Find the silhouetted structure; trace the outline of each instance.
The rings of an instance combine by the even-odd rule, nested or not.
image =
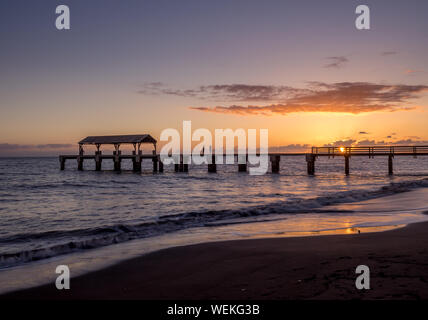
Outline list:
[[[142,159],[151,159],[153,163],[153,172],[163,172],[164,166],[161,157],[156,152],[156,140],[148,134],[140,135],[100,136],[91,136],[84,139],[79,142],[79,155],[63,155],[59,156],[61,170],[65,170],[65,161],[68,159],[77,159],[78,165],[78,170],[83,170],[83,160],[88,159],[95,160],[96,168],[97,171],[101,170],[101,164],[103,159],[112,159],[114,162],[114,171],[121,171],[121,159],[133,159],[133,171],[140,172]],[[345,161],[345,174],[350,175],[350,158],[356,156],[367,156],[370,158],[377,156],[388,156],[388,174],[393,175],[393,158],[396,156],[411,156],[415,157],[428,155],[428,146],[362,146],[358,147],[312,147],[311,153],[268,153],[271,164],[271,173],[280,173],[280,162],[281,156],[306,156],[307,168],[308,175],[315,175],[315,165],[317,157],[327,157],[331,158],[343,156]],[[178,154],[171,156],[174,160],[174,172],[188,172],[191,161],[191,155],[183,154]],[[209,173],[217,173],[217,163],[219,158],[227,154],[219,155],[209,153],[205,155],[207,161]],[[233,157],[237,160],[239,172],[247,172],[248,154],[233,153]],[[135,150],[129,155],[123,155],[119,149],[121,144],[132,144]],[[139,147],[144,143],[153,144],[154,148],[153,153],[143,155]],[[103,155],[99,148],[106,144],[114,145],[115,149],[112,155]],[[94,155],[85,155],[83,149],[84,145],[95,145],[97,149]],[[200,156],[205,156],[202,152]]]
[[[100,172],[103,159],[112,159],[114,162],[114,171],[121,171],[121,163],[122,159],[132,159],[133,163],[133,170],[137,172],[141,172],[141,163],[143,158],[150,158],[153,162],[153,170],[157,172],[159,159],[156,153],[156,145],[157,141],[151,136],[148,134],[142,134],[138,135],[125,135],[103,136],[89,136],[78,142],[79,148],[79,155],[64,155],[60,156],[61,171],[65,169],[65,161],[68,159],[77,159],[78,165],[78,170],[83,170],[83,161],[86,159],[91,159],[95,160],[95,169]],[[134,146],[134,150],[131,155],[122,155],[120,148],[120,146],[125,144],[130,144]],[[141,149],[140,150],[142,144],[153,144],[154,148],[152,155],[143,155]],[[103,155],[100,149],[101,145],[113,145],[115,149],[112,155]],[[85,155],[84,148],[85,145],[94,145],[96,148],[95,155]],[[161,162],[159,164],[159,169],[163,172],[163,166]]]
[[[412,156],[416,158],[418,156],[424,156],[428,155],[428,146],[361,146],[357,147],[312,147],[311,153],[306,156],[308,175],[315,175],[315,162],[317,157],[322,156],[332,157],[343,156],[345,160],[345,174],[349,175],[350,171],[349,160],[351,156],[367,156],[372,159],[376,156],[388,156],[388,171],[389,175],[393,175],[393,158],[396,156]]]

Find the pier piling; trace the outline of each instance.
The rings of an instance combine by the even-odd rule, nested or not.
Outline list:
[[[183,168],[183,172],[188,172],[188,169],[190,161],[190,156],[188,155],[183,155],[182,158]]]
[[[165,172],[164,171],[164,168],[163,163],[158,155],[157,159],[158,157],[159,171],[161,173]]]
[[[393,155],[389,155],[388,158],[388,173],[389,175],[393,175]]]
[[[345,156],[344,159],[345,157],[345,174],[348,175],[349,175],[350,170],[349,169],[349,156]]]
[[[152,159],[153,165],[153,173],[159,172],[158,171],[158,157],[154,156]]]
[[[238,172],[246,172],[247,170],[247,165],[246,163],[244,164],[238,164]]]
[[[280,157],[279,155],[275,155],[270,157],[271,165],[272,174],[273,173],[279,173],[280,169]]]
[[[65,158],[62,156],[59,157],[60,165],[60,170],[65,170]]]
[[[210,164],[208,164],[208,172],[211,173],[215,173],[217,172],[216,167],[216,162],[215,155],[212,155],[212,160]]]
[[[247,170],[247,162],[248,160],[247,155],[238,155],[238,172],[246,172]]]
[[[121,161],[120,154],[121,156],[121,151],[118,150],[113,152],[114,158],[113,157],[114,165],[114,171],[121,171]]]
[[[100,151],[96,151],[95,154],[95,170],[97,171],[101,171],[102,165],[102,152]]]
[[[78,168],[79,171],[82,171],[83,169],[83,156],[79,155],[77,158]]]
[[[308,175],[314,175],[315,173],[315,156],[312,154],[307,154],[306,157],[307,167],[307,171]]]
[[[134,156],[132,160],[133,162],[133,171],[136,172],[141,172],[142,168],[142,164],[141,151],[138,151],[138,155],[136,151],[133,151],[133,156]]]
[[[179,172],[183,172],[184,167],[183,164],[183,155],[180,155],[179,166]]]

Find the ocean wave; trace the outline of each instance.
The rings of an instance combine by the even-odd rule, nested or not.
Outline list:
[[[35,243],[38,247],[22,251],[0,253],[0,268],[8,267],[27,262],[39,260],[82,250],[91,249],[131,240],[155,236],[167,233],[195,227],[208,227],[216,225],[225,225],[235,223],[233,219],[238,219],[273,214],[333,213],[328,209],[322,208],[329,205],[355,202],[377,198],[407,191],[417,188],[428,187],[428,179],[396,183],[392,183],[375,190],[361,190],[337,192],[330,194],[309,199],[297,199],[282,201],[278,201],[268,204],[230,210],[201,210],[161,216],[153,220],[131,225],[122,224],[93,228],[70,230],[60,230],[37,233],[26,233],[0,238],[0,245],[6,245],[18,243]]]

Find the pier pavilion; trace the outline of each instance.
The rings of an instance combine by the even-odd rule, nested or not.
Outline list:
[[[141,170],[141,163],[143,158],[150,158],[153,162],[153,170],[157,172],[159,159],[156,152],[156,146],[157,140],[148,134],[139,134],[137,135],[124,135],[102,136],[89,136],[78,142],[79,147],[79,151],[78,155],[64,155],[60,156],[60,162],[61,170],[65,170],[65,161],[68,159],[77,159],[78,166],[78,170],[83,170],[83,161],[90,159],[95,160],[95,168],[97,171],[101,171],[102,161],[108,159],[113,160],[114,164],[114,171],[121,171],[121,161],[124,159],[131,159],[133,162],[133,170],[137,172]],[[143,155],[141,149],[141,144],[152,144],[154,149],[151,155]],[[115,150],[109,155],[103,155],[100,149],[102,145],[113,145]],[[125,145],[128,144],[133,145],[134,149],[131,154],[127,155],[123,154],[120,149],[121,145]],[[95,154],[91,155],[85,154],[84,147],[86,145],[92,145],[96,147]],[[160,162],[160,171],[164,169]]]

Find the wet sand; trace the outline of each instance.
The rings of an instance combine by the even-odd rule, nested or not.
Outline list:
[[[205,299],[428,299],[428,222],[409,225],[403,228],[383,232],[309,237],[242,240],[207,243],[166,249],[148,254],[104,269],[71,279],[71,290],[57,290],[53,284],[5,294],[0,299]],[[355,268],[362,263],[370,268],[371,290],[357,290],[355,286]]]

